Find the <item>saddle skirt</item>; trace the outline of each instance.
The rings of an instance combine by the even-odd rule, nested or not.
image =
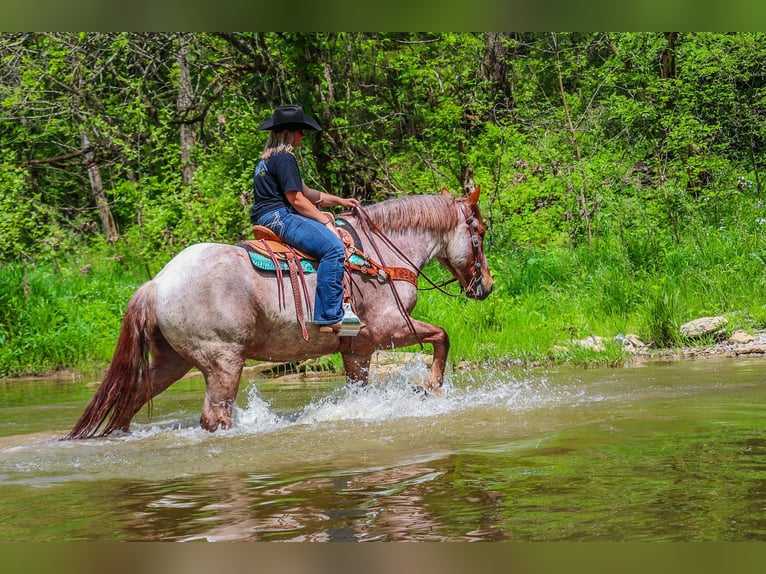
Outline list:
[[[252,227],[254,239],[241,241],[237,244],[248,251],[252,265],[258,269],[269,271],[289,271],[292,263],[299,265],[303,273],[315,273],[318,265],[317,259],[283,242],[279,236],[267,227],[256,225]],[[338,232],[346,248],[346,257],[345,266],[348,271],[355,271],[368,275],[377,277],[382,281],[405,281],[417,286],[417,273],[407,268],[382,266],[361,251],[359,242],[352,227],[345,220],[339,219],[336,221]]]

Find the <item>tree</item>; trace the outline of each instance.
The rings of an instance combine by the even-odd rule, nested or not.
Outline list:
[[[195,168],[192,158],[192,154],[197,140],[196,130],[193,122],[188,121],[188,115],[194,109],[193,92],[190,67],[188,44],[190,39],[188,33],[178,33],[178,51],[177,55],[178,73],[178,94],[177,103],[180,127],[179,136],[181,153],[180,157],[182,174],[182,185],[187,186],[191,183]]]

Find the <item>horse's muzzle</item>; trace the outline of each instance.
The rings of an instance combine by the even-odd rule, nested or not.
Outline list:
[[[489,296],[493,289],[495,283],[491,282],[488,286],[485,286],[483,281],[481,278],[474,282],[473,282],[470,288],[466,290],[466,296],[473,299],[478,300],[482,300]]]

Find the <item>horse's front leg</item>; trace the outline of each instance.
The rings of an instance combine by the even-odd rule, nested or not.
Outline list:
[[[450,345],[449,338],[445,330],[438,326],[420,323],[426,327],[426,336],[421,339],[424,343],[431,343],[433,347],[433,358],[431,370],[431,384],[429,389],[435,396],[442,396],[441,386],[443,385],[445,371]]]
[[[441,386],[443,385],[445,371],[450,345],[449,338],[445,330],[439,327],[431,325],[434,330],[433,334],[423,339],[423,342],[430,342],[433,347],[433,358],[431,372],[432,381],[430,390],[437,396],[442,396]]]
[[[348,351],[341,352],[347,383],[364,386],[368,383],[369,375],[369,370],[372,351],[368,352],[355,352]]]
[[[445,371],[450,345],[449,338],[445,330],[438,326],[419,321],[413,320],[414,333],[407,327],[405,331],[400,333],[392,339],[395,347],[400,347],[423,343],[430,343],[433,347],[433,358],[431,370],[431,380],[427,390],[437,396],[442,396],[441,386],[443,385]]]

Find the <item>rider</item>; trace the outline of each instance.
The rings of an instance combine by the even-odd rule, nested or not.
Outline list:
[[[270,131],[263,153],[255,169],[253,189],[254,202],[250,212],[251,224],[268,227],[287,243],[318,259],[317,282],[314,309],[314,323],[320,325],[320,332],[337,333],[342,329],[344,315],[342,278],[344,271],[345,249],[336,229],[333,215],[319,210],[317,206],[328,207],[337,206],[349,209],[360,204],[355,198],[343,198],[310,188],[303,182],[293,150],[300,147],[305,131],[322,131],[318,122],[297,105],[283,105],[276,108],[270,118],[257,128]]]

